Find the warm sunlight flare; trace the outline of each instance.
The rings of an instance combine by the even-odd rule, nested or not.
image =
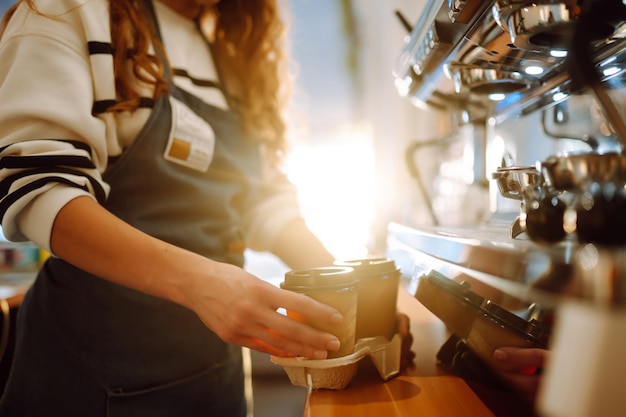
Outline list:
[[[374,157],[370,134],[353,129],[340,132],[334,136],[313,141],[307,144],[295,146],[287,161],[287,167],[291,179],[299,188],[303,213],[310,227],[336,256],[345,259],[367,256],[367,246],[375,209],[374,178]]]

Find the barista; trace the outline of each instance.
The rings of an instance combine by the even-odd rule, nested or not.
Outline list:
[[[0,212],[4,234],[13,241],[30,240],[52,253],[20,306],[16,351],[11,374],[0,405],[1,416],[115,416],[155,414],[166,416],[245,416],[241,345],[271,354],[323,358],[340,347],[337,338],[277,313],[280,307],[332,323],[343,320],[338,312],[303,295],[281,290],[243,270],[243,247],[272,251],[294,269],[332,264],[333,258],[306,227],[297,207],[296,191],[281,170],[280,160],[286,149],[282,112],[285,75],[284,30],[277,0],[89,0],[22,0],[9,12],[0,40]]]

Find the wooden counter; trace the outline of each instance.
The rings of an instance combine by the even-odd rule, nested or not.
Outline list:
[[[399,310],[411,317],[411,330],[414,340],[412,349],[416,356],[413,365],[391,380],[384,383],[369,360],[360,361],[357,374],[346,388],[340,391],[328,390],[315,390],[308,392],[303,417],[355,417],[359,416],[372,417],[418,417],[496,417],[534,416],[533,410],[516,396],[501,390],[486,387],[474,382],[470,383],[450,373],[445,367],[438,364],[436,360],[436,354],[449,335],[443,323],[420,303],[404,290],[400,289],[398,301]]]

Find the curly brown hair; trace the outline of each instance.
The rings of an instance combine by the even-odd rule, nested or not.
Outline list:
[[[270,154],[280,159],[286,152],[286,126],[283,115],[290,90],[285,38],[286,26],[277,0],[221,0],[211,12],[217,15],[215,34],[212,46],[217,65],[223,77],[221,81],[227,87],[229,106],[241,115],[244,129],[268,148]],[[113,46],[118,102],[111,110],[123,110],[134,111],[139,104],[139,94],[134,88],[136,79],[153,84],[155,98],[167,93],[168,86],[164,76],[165,63],[149,52],[151,44],[158,50],[163,50],[151,24],[151,20],[146,12],[144,0],[110,0],[111,32]],[[25,1],[37,13],[33,0],[20,0],[5,14],[0,32],[0,36],[18,4]]]

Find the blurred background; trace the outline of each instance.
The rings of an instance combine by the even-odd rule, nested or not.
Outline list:
[[[447,120],[441,115],[414,107],[408,100],[400,97],[394,85],[392,70],[409,32],[396,15],[397,10],[410,22],[416,22],[426,1],[374,0],[281,0],[290,21],[290,44],[296,82],[293,96],[290,138],[292,149],[288,162],[289,177],[299,186],[302,209],[310,227],[338,259],[355,259],[370,255],[376,256],[384,254],[388,222],[395,221],[409,224],[432,223],[432,206],[436,205],[447,221],[464,221],[460,216],[481,217],[483,208],[479,207],[474,212],[462,209],[455,199],[446,200],[445,195],[432,196],[433,201],[423,199],[423,193],[405,163],[407,149],[414,141],[426,141],[447,133]],[[435,191],[430,184],[435,180],[446,180],[441,173],[458,178],[452,180],[452,188],[458,181],[464,189],[463,166],[441,166],[442,155],[461,152],[453,160],[463,157],[462,143],[447,149],[440,147],[419,149],[421,180],[428,192]],[[285,269],[272,255],[248,252],[248,267],[263,277],[272,279],[281,276]]]
[[[291,28],[292,55],[296,66],[296,88],[293,101],[294,111],[304,119],[295,119],[291,140],[294,147],[289,162],[289,171],[293,181],[299,185],[303,209],[310,226],[338,258],[353,258],[384,250],[385,224],[389,218],[397,218],[403,210],[399,199],[410,185],[406,182],[408,173],[401,163],[407,136],[408,124],[415,115],[415,108],[399,97],[394,85],[392,74],[393,65],[408,33],[393,13],[401,9],[406,15],[417,14],[420,1],[360,0],[309,0],[283,1],[292,17]]]
[[[457,199],[447,199],[442,187],[437,188],[440,195],[436,195],[433,181],[445,182],[458,196],[458,187],[465,188],[473,179],[464,179],[463,165],[448,163],[463,158],[463,143],[453,144],[445,149],[440,146],[416,151],[421,178],[418,184],[405,163],[407,149],[415,142],[429,141],[433,136],[446,135],[448,127],[446,117],[416,107],[399,95],[395,86],[392,70],[409,32],[395,14],[399,10],[409,23],[417,22],[426,0],[280,0],[289,24],[289,39],[295,82],[289,124],[292,150],[287,162],[290,179],[299,186],[302,209],[309,225],[338,259],[351,259],[380,254],[385,250],[386,228],[389,221],[411,224],[432,223],[433,206],[439,209],[442,217],[450,222],[464,221],[463,216],[469,216],[473,220],[483,212],[481,207],[468,211],[465,204],[461,210]],[[249,252],[247,264],[264,278],[270,279],[282,274],[283,266],[269,255]],[[15,0],[0,0],[0,12],[4,12]],[[425,201],[423,191],[430,193]]]

